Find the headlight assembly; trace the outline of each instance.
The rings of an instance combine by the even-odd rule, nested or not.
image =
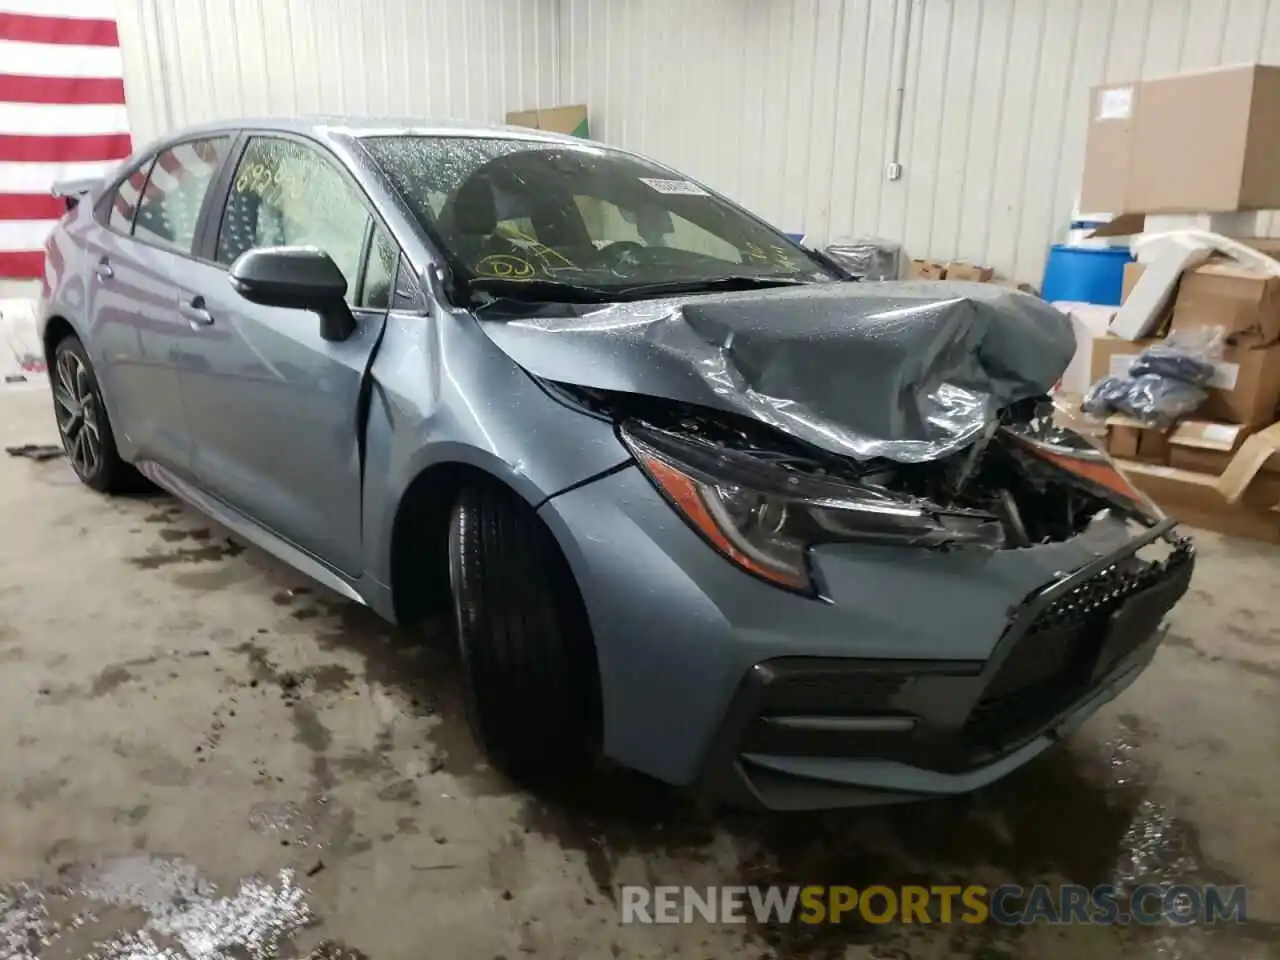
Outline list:
[[[816,543],[857,541],[865,543],[938,547],[951,544],[973,544],[995,547],[1003,543],[1004,531],[998,518],[980,511],[946,510],[873,487],[788,469],[756,456],[630,421],[621,427],[621,436],[650,480],[689,524],[720,553],[743,570],[774,584],[797,592],[815,592],[807,561],[807,550]]]

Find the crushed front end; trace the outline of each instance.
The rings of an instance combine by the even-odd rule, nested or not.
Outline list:
[[[1014,403],[968,448],[928,464],[854,459],[831,454],[747,418],[671,402],[576,389],[573,398],[615,422],[639,469],[607,482],[619,502],[599,509],[618,514],[604,525],[627,534],[634,581],[650,588],[639,599],[613,596],[593,613],[607,703],[611,685],[626,685],[611,736],[606,722],[606,749],[625,762],[675,782],[692,782],[720,799],[781,809],[806,809],[879,803],[964,792],[997,779],[1045,749],[1135,679],[1159,646],[1163,617],[1188,588],[1194,560],[1193,546],[1096,450],[1077,435],[1056,429],[1043,399]],[[636,650],[635,628],[646,621],[664,635]],[[664,745],[680,761],[669,765],[660,745],[634,739],[640,730],[649,738],[684,738]],[[637,723],[626,714],[660,702],[663,716]],[[590,500],[590,487],[558,505],[573,510]],[[601,553],[581,575],[590,580],[609,564]],[[685,521],[675,528],[657,522],[660,509]],[[659,501],[643,503],[639,473]],[[633,649],[615,660],[618,644]]]

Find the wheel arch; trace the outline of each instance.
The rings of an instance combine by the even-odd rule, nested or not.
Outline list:
[[[470,485],[488,485],[527,505],[531,513],[546,530],[570,576],[573,569],[554,529],[536,511],[545,498],[525,485],[514,483],[497,471],[468,460],[444,460],[427,465],[418,471],[399,498],[391,528],[390,547],[390,582],[394,615],[398,623],[413,623],[433,613],[450,608],[447,539],[451,513],[461,490]],[[573,586],[581,603],[580,589],[574,577]]]
[[[42,343],[47,367],[51,370],[54,352],[58,344],[69,336],[79,336],[69,320],[57,313],[49,317],[44,326],[42,333]]]

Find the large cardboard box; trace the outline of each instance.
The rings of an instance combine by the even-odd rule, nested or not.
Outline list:
[[[1080,203],[1086,208],[1117,213],[1208,213],[1280,208],[1280,67],[1253,64],[1218,68],[1093,89]]]
[[[1085,210],[1117,213],[1127,210],[1126,197],[1134,114],[1140,84],[1127,83],[1118,85],[1094,87],[1090,92],[1090,121],[1086,135],[1085,161],[1081,187],[1080,206]]]
[[[1218,480],[1217,489],[1226,501],[1232,504],[1241,503],[1266,502],[1273,507],[1280,506],[1280,471],[1273,472],[1275,463],[1280,454],[1280,423],[1275,423],[1247,438]]]
[[[1217,475],[1222,473],[1229,464],[1233,456],[1252,429],[1243,425],[1197,420],[1187,420],[1179,424],[1169,435],[1169,465],[1177,468]]]
[[[1224,534],[1280,543],[1280,511],[1273,509],[1280,501],[1280,477],[1251,477],[1241,497],[1232,503],[1218,490],[1223,478],[1167,466],[1134,462],[1121,463],[1124,474],[1142,491],[1152,498],[1167,513],[1183,523]]]
[[[1269,276],[1230,261],[1213,261],[1186,272],[1182,278],[1175,298],[1170,331],[1185,332],[1217,327],[1222,329],[1231,344],[1248,347],[1263,346],[1280,340],[1280,277]]]
[[[588,114],[586,105],[573,105],[560,107],[508,112],[505,119],[509,125],[526,127],[587,138],[589,134]]]
[[[1223,359],[1215,363],[1216,375],[1210,386],[1208,398],[1197,413],[1198,418],[1225,421],[1254,426],[1269,424],[1276,419],[1276,409],[1280,401],[1280,343],[1261,348],[1228,348],[1224,353]]]
[[[1125,377],[1134,359],[1148,347],[1163,342],[1159,339],[1150,339],[1131,341],[1109,334],[1096,339],[1093,344],[1090,371],[1090,384],[1107,377]]]

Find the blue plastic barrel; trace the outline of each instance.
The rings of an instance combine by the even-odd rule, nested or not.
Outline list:
[[[1118,306],[1121,302],[1124,266],[1133,259],[1128,249],[1108,247],[1076,247],[1064,245],[1053,245],[1048,255],[1042,285],[1042,297],[1049,302],[1066,301]]]

